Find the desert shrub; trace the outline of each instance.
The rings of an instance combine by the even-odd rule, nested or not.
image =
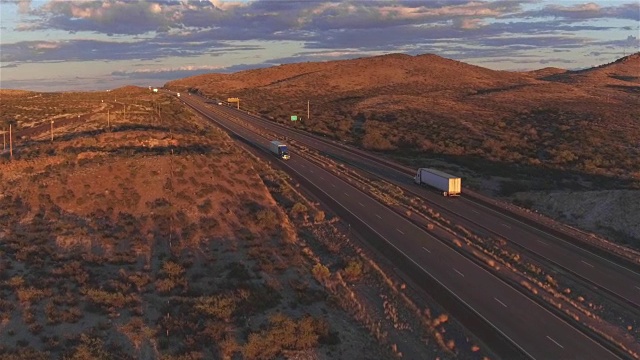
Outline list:
[[[98,289],[89,289],[84,291],[87,298],[93,303],[109,309],[114,308],[119,309],[124,307],[127,303],[132,301],[133,299],[121,293],[117,292],[109,292],[104,290]]]
[[[307,206],[299,202],[298,202],[294,204],[291,211],[292,216],[295,216],[306,213],[308,210]]]
[[[257,224],[262,227],[269,229],[274,229],[278,223],[277,215],[273,210],[265,209],[260,211],[256,214]]]
[[[324,280],[330,279],[329,278],[331,274],[329,269],[325,266],[319,263],[313,267],[312,272],[312,273],[317,280],[321,282],[326,281]]]
[[[28,304],[32,302],[37,301],[48,295],[50,295],[50,291],[46,291],[41,289],[39,289],[32,287],[22,288],[17,289],[17,296],[21,304]]]
[[[364,273],[363,264],[362,262],[356,259],[354,259],[349,261],[347,265],[344,269],[344,274],[346,279],[350,281],[356,281],[360,279]]]
[[[181,265],[176,263],[172,261],[166,261],[163,265],[163,270],[168,277],[171,278],[175,279],[179,278],[183,276],[185,271],[183,267]]]
[[[202,297],[197,300],[195,305],[195,309],[207,315],[212,316],[221,320],[229,322],[237,307],[236,300],[232,294],[227,295],[219,295],[207,297]]]
[[[365,135],[362,140],[362,144],[365,149],[376,150],[389,150],[394,149],[394,147],[387,137],[386,137],[377,130],[369,130]]]
[[[325,215],[324,211],[317,211],[314,216],[314,221],[317,223],[319,223],[325,220]]]
[[[73,350],[71,356],[64,356],[65,360],[108,360],[114,357],[107,349],[102,339],[91,337],[83,333],[80,338],[80,342]]]
[[[2,360],[46,360],[51,359],[51,354],[48,352],[41,352],[29,347],[18,347],[18,348],[9,352],[2,352]]]
[[[306,316],[297,321],[279,313],[271,316],[269,320],[269,327],[259,333],[251,333],[246,344],[242,350],[244,357],[250,359],[272,359],[279,355],[283,350],[304,350],[311,349],[318,345],[319,337],[328,335],[328,328],[325,322],[319,321],[309,316]]]

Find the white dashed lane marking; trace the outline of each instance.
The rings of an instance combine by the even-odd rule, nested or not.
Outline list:
[[[502,305],[502,306],[507,307],[507,305],[505,304],[497,298],[495,296],[494,299]]]
[[[591,264],[586,262],[583,260],[581,260],[581,262],[588,266],[593,268],[595,266]]]
[[[547,338],[561,348],[565,348],[563,346],[553,339],[551,337],[547,336],[546,336]]]

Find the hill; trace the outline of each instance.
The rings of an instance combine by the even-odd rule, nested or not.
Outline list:
[[[437,155],[456,159],[462,165],[477,164],[476,172],[486,168],[487,162],[477,163],[476,158],[498,164],[508,173],[517,165],[638,180],[638,160],[619,157],[623,151],[633,150],[640,128],[636,120],[640,115],[640,109],[635,104],[634,86],[621,87],[618,79],[592,87],[559,80],[555,77],[590,76],[628,76],[637,71],[638,57],[634,55],[607,66],[579,73],[547,69],[534,72],[520,73],[491,70],[432,55],[393,55],[318,63],[291,64],[230,74],[211,74],[177,80],[166,84],[167,88],[198,91],[217,98],[240,97],[245,108],[284,123],[292,114],[306,115],[306,104],[310,101],[310,118],[291,125],[344,140],[369,149],[389,151],[393,155]]]
[[[0,154],[0,356],[4,359],[152,359],[186,359],[357,358],[394,359],[402,351],[408,358],[426,352],[448,359],[455,353],[473,360],[489,354],[472,343],[468,334],[439,307],[409,295],[400,278],[368,255],[338,220],[304,195],[292,180],[260,158],[251,155],[221,131],[183,107],[176,98],[133,86],[105,92],[85,93],[29,93],[3,101],[2,112],[16,118],[13,161],[6,150]],[[53,141],[50,134],[51,119],[54,123]]]
[[[577,71],[569,71],[562,74],[553,74],[547,77],[546,80],[557,81],[561,81],[599,87],[606,86],[628,87],[628,91],[639,92],[638,87],[640,84],[640,53],[636,53],[619,59],[611,63]]]
[[[196,91],[215,98],[239,97],[243,108],[273,120],[350,143],[361,148],[381,152],[413,167],[435,166],[462,176],[467,186],[499,196],[509,197],[521,191],[571,191],[640,188],[640,109],[638,105],[640,56],[635,54],[595,68],[577,71],[548,68],[525,73],[490,70],[430,54],[414,56],[392,54],[374,57],[314,63],[299,63],[227,74],[209,74],[168,82],[165,87],[182,91]],[[303,121],[289,122],[290,115],[300,115]],[[311,114],[307,119],[307,103]],[[544,210],[545,204],[536,207]]]

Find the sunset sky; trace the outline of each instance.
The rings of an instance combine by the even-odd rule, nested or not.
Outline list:
[[[497,70],[531,70],[550,66],[571,69],[585,68],[609,62],[640,50],[640,0],[601,0],[588,2],[569,0],[545,1],[525,0],[485,1],[478,0],[336,1],[277,0],[263,1],[176,0],[134,1],[12,1],[0,0],[0,88],[45,91],[74,90],[105,90],[125,85],[160,86],[169,80],[210,72],[230,72],[296,62],[337,60],[393,53],[420,54],[429,53]]]

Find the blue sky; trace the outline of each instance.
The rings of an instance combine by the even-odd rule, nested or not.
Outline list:
[[[398,0],[322,1],[310,0],[228,1],[214,0],[80,1],[58,0],[0,0],[0,88],[45,91],[86,90],[105,90],[125,85],[158,86],[169,80],[210,72],[231,72],[295,62],[337,60],[393,53],[419,54],[430,53],[497,70],[531,70],[550,66],[572,69],[585,68],[609,62],[640,50],[640,0],[549,1],[525,0]]]

